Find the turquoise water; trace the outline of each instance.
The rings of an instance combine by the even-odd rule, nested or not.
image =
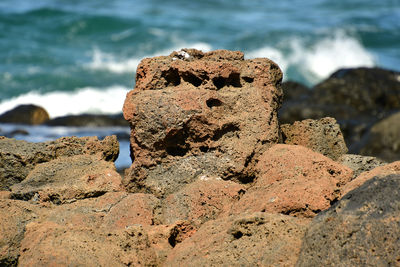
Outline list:
[[[79,1],[75,0],[0,0],[0,113],[20,103],[32,103],[41,105],[49,111],[51,117],[85,112],[100,113],[120,113],[126,92],[133,87],[136,66],[143,57],[168,54],[172,51],[191,46],[202,50],[223,49],[241,50],[246,53],[246,57],[268,57],[277,62],[284,72],[285,80],[297,80],[310,86],[329,76],[332,72],[341,67],[374,66],[400,70],[400,0],[345,0],[332,1],[324,0],[298,1],[234,0],[171,1],[151,0],[144,1],[130,0],[118,0],[114,1],[94,0]]]

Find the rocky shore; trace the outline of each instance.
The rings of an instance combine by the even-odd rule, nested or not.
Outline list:
[[[120,153],[117,136],[108,136],[101,140],[97,137],[66,137],[42,143],[31,143],[0,136],[0,266],[271,266],[398,266],[400,260],[400,73],[379,69],[357,69],[341,70],[311,89],[293,82],[282,83],[282,72],[275,63],[267,59],[246,60],[241,52],[219,50],[206,53],[191,49],[185,49],[167,56],[144,59],[137,68],[135,89],[128,93],[123,108],[123,118],[86,115],[86,122],[95,125],[129,125],[132,164],[122,175],[116,171],[114,163]],[[12,111],[0,116],[0,122],[50,125],[85,124],[84,116],[50,120],[47,112],[39,107],[24,106],[23,121]]]

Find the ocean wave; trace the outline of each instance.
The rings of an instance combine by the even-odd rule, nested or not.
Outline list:
[[[62,92],[58,91],[41,94],[37,92],[31,92],[0,102],[0,114],[1,114],[21,104],[34,104],[45,108],[48,112],[51,118],[67,115],[76,115],[85,113],[96,114],[116,114],[122,112],[122,107],[129,88],[117,85],[106,88],[98,88],[90,87],[80,88],[71,92]]]
[[[144,55],[140,57],[134,57],[126,59],[120,58],[113,54],[102,51],[98,48],[94,48],[92,52],[92,60],[84,66],[90,69],[95,70],[105,70],[110,72],[119,74],[124,73],[131,73],[135,71],[137,66],[143,58],[152,57],[170,54],[172,51],[176,51],[185,48],[193,48],[204,51],[209,51],[212,49],[210,45],[206,43],[198,42],[200,43],[196,43],[188,44],[182,43],[168,49],[164,49],[152,54],[148,55]]]
[[[246,54],[247,58],[265,57],[269,58],[277,63],[285,74],[291,68],[297,69],[308,83],[314,84],[326,78],[335,71],[340,68],[358,67],[362,66],[367,67],[371,67],[376,65],[376,59],[356,38],[349,36],[340,31],[336,31],[333,36],[322,39],[310,45],[307,44],[298,38],[294,38],[287,41],[288,47],[283,48],[278,48],[267,46],[250,52]],[[286,49],[288,52],[284,52]]]

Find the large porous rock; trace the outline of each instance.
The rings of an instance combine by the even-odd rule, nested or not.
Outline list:
[[[281,125],[282,136],[284,144],[299,145],[307,147],[314,151],[322,154],[336,161],[341,156],[347,153],[348,150],[339,126],[334,118],[327,117],[319,120],[315,120],[309,119],[295,122],[294,124],[287,124]]]
[[[358,155],[350,154],[346,154],[342,156],[337,160],[337,161],[353,170],[353,179],[360,175],[360,174],[364,172],[369,171],[377,167],[382,166],[387,164],[386,162],[376,158],[376,157]]]
[[[400,226],[400,175],[390,175],[382,178],[372,178],[361,186],[347,194],[338,202],[328,210],[315,217],[305,235],[297,266],[398,266],[400,261]]]
[[[271,144],[277,143],[279,139],[279,129],[277,119],[277,110],[280,106],[282,94],[280,83],[282,79],[282,72],[275,63],[267,59],[244,60],[244,55],[240,52],[221,50],[204,53],[200,51],[186,49],[166,56],[144,59],[137,68],[136,87],[127,94],[123,110],[125,119],[131,124],[131,156],[133,163],[126,175],[125,184],[130,191],[141,190],[155,191],[152,185],[160,183],[156,180],[165,179],[162,174],[152,178],[152,168],[158,164],[164,169],[174,168],[177,158],[198,157],[198,160],[209,160],[207,154],[212,153],[214,164],[221,167],[203,170],[227,179],[243,175],[254,163],[256,158]],[[183,177],[192,175],[182,173]],[[206,165],[199,161],[198,165]],[[180,189],[177,185],[174,190]]]
[[[307,220],[295,218],[288,216],[278,214],[258,213],[252,213],[220,218],[206,223],[195,233],[174,248],[167,259],[165,266],[293,266],[297,259],[301,245],[301,241],[308,224]]]
[[[190,221],[193,225],[198,226],[209,220],[217,218],[219,214],[227,212],[229,207],[233,202],[238,201],[245,191],[243,185],[230,181],[224,181],[220,179],[216,179],[211,177],[202,176],[199,180],[184,187],[179,191],[170,195],[163,201],[162,208],[162,222],[165,224],[172,224],[179,220],[185,220]]]
[[[12,196],[16,199],[38,201],[49,201],[58,204],[85,198],[98,196],[111,191],[118,191],[122,190],[121,177],[117,172],[113,163],[102,160],[95,156],[89,155],[75,155],[77,156],[59,158],[46,163],[38,164],[21,183],[11,186]]]
[[[231,213],[254,212],[262,212],[280,213],[293,216],[302,217],[313,217],[321,211],[327,209],[336,201],[341,197],[341,189],[352,177],[352,171],[348,168],[326,157],[307,148],[300,146],[279,144],[273,146],[260,157],[257,165],[258,173],[257,178],[254,183],[233,207]]]
[[[20,255],[18,266],[157,266],[157,257],[150,243],[147,233],[141,225],[134,225],[121,230],[108,229],[104,228],[82,228],[59,225],[53,222],[31,222],[26,226],[26,230],[24,238],[21,243]]]
[[[20,247],[22,239],[23,239],[26,225],[40,216],[39,209],[37,206],[28,203],[24,201],[14,200],[6,200],[0,199],[0,266],[17,266],[18,260],[20,253]]]
[[[379,166],[368,171],[366,171],[362,173],[353,180],[345,185],[343,188],[343,194],[346,194],[352,190],[360,186],[370,179],[371,179],[375,177],[384,177],[391,174],[396,174],[400,175],[400,161],[397,161],[392,163],[380,166]]]
[[[0,123],[8,123],[27,124],[32,125],[41,124],[49,120],[49,115],[45,109],[41,107],[34,105],[19,105],[13,109],[6,112],[0,115]]]
[[[50,141],[42,143],[32,143],[20,140],[4,138],[0,138],[0,190],[9,190],[10,186],[20,182],[25,179],[28,174],[37,164],[47,162],[60,157],[68,157],[76,155],[82,155],[87,154],[96,156],[107,161],[115,161],[119,153],[119,145],[116,136],[108,136],[101,140],[96,137],[63,137],[54,141]]]
[[[373,126],[363,139],[362,144],[360,151],[361,154],[364,155],[374,156],[390,162],[396,160],[400,160],[400,112],[398,112],[380,121]]]

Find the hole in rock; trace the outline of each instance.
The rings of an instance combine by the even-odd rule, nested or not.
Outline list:
[[[164,145],[167,153],[172,156],[184,156],[189,150],[189,146],[186,142],[187,136],[188,138],[187,134],[184,129],[176,129],[171,131],[170,131],[167,135],[164,141]]]
[[[214,141],[218,140],[223,136],[229,133],[232,133],[240,130],[240,128],[236,125],[232,123],[228,123],[228,124],[223,125],[221,129],[217,130],[214,135],[213,138]]]
[[[221,88],[226,86],[241,87],[240,78],[240,74],[238,73],[231,73],[228,78],[220,77],[214,77],[212,80],[217,89],[221,89]]]
[[[218,100],[220,99],[213,98],[209,98],[211,99],[206,100],[206,105],[210,108],[218,106],[221,106],[222,105],[222,101]]]
[[[171,85],[176,86],[180,84],[180,77],[177,69],[173,68],[171,68],[167,71],[164,71],[162,74],[162,75],[165,79],[167,83],[167,86]]]
[[[240,239],[243,235],[244,234],[240,231],[237,231],[233,233],[232,234],[235,239]]]
[[[185,72],[180,75],[182,75],[182,79],[187,82],[197,87],[201,85],[203,80],[198,77],[192,73],[188,72]]]
[[[245,76],[243,77],[242,77],[245,82],[249,83],[253,83],[254,79],[255,78]]]
[[[205,153],[209,151],[207,150],[209,150],[207,146],[202,146],[199,148],[201,152]]]

